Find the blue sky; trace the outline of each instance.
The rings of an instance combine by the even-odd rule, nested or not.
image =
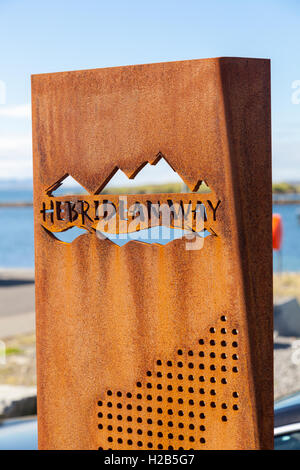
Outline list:
[[[272,58],[273,180],[300,180],[300,90],[300,30],[300,0],[179,0],[105,0],[50,0],[37,1],[33,0],[0,0],[0,179],[31,177],[30,74],[102,67],[223,56],[260,57]]]

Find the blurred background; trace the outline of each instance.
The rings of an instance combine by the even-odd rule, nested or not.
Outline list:
[[[125,0],[95,1],[59,0],[0,0],[0,42],[1,46],[0,73],[0,418],[6,431],[6,441],[2,445],[0,425],[0,447],[18,446],[15,428],[7,427],[5,419],[36,414],[36,388],[34,310],[34,258],[33,235],[30,79],[31,74],[156,62],[227,56],[270,58],[272,62],[273,195],[274,229],[274,242],[275,399],[300,390],[300,235],[300,59],[299,54],[300,32],[300,2],[296,0],[187,0],[153,0],[149,1]],[[143,172],[136,182],[136,192],[161,191],[161,184],[165,190],[178,192],[181,182],[162,161],[156,172]],[[36,448],[36,427],[34,418],[22,421],[21,446]],[[122,174],[117,174],[113,183],[120,191],[126,192],[128,183]],[[297,437],[280,438],[280,445],[300,442],[300,433]],[[72,192],[75,181],[65,185],[65,191]],[[24,441],[24,429],[31,429],[26,432],[28,441]]]

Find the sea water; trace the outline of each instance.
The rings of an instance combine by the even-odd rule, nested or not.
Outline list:
[[[33,225],[33,207],[0,207],[0,267],[13,267],[32,268],[34,265],[34,248]],[[280,267],[280,255],[281,257],[282,271],[300,271],[300,205],[273,205],[273,213],[279,213],[282,217],[284,230],[281,254],[274,252],[274,270],[277,271]],[[27,188],[14,189],[10,188],[0,189],[0,203],[7,202],[32,202],[32,188]]]

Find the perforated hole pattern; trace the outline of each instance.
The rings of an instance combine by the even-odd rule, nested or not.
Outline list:
[[[186,450],[209,448],[206,436],[207,427],[220,423],[225,426],[230,426],[229,422],[232,415],[229,411],[239,412],[239,393],[237,389],[239,369],[238,342],[238,332],[236,328],[228,330],[226,326],[227,318],[222,315],[218,327],[211,326],[207,340],[200,338],[196,346],[188,350],[178,349],[173,359],[167,361],[157,360],[155,370],[146,372],[146,377],[137,382],[134,391],[107,390],[106,396],[98,401],[99,450],[137,449]]]

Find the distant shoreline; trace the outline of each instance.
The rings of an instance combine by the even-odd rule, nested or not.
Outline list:
[[[21,202],[0,202],[0,208],[16,208],[29,207],[33,207],[33,202],[25,202],[19,201]],[[300,204],[300,199],[276,199],[278,200],[273,199],[272,204],[275,205],[296,205]]]
[[[28,207],[33,207],[33,202],[0,202],[0,209],[3,208],[9,208]],[[273,198],[273,206],[276,205],[280,206],[295,205],[300,204],[300,199],[282,199],[274,200]]]
[[[33,202],[0,202],[0,208],[19,207],[31,207],[33,206]]]
[[[273,205],[295,205],[300,204],[300,199],[295,199],[275,200],[273,198]]]

